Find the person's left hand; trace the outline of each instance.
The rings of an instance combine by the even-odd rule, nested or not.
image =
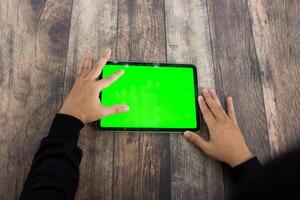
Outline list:
[[[107,49],[105,53],[100,58],[96,67],[93,67],[93,56],[91,53],[87,55],[85,59],[81,63],[77,71],[76,81],[66,99],[59,113],[66,114],[73,116],[79,119],[84,123],[95,121],[101,118],[114,114],[122,112],[127,112],[129,109],[128,105],[123,105],[103,106],[100,101],[99,96],[100,91],[105,88],[109,86],[119,78],[124,73],[124,69],[119,71],[109,77],[100,80],[96,80],[101,73],[103,68],[110,56],[112,50]]]
[[[203,150],[203,152],[212,157],[220,161],[224,162],[228,164],[232,167],[234,167],[252,158],[253,156],[246,143],[237,121],[232,99],[231,97],[227,97],[227,107],[228,113],[226,113],[221,104],[216,94],[215,90],[210,90],[204,89],[203,96],[199,96],[198,100],[201,111],[202,111],[203,117],[208,127],[210,137],[209,141],[207,141],[199,135],[195,133],[189,131],[185,131],[183,135],[185,138],[193,143],[198,147]]]

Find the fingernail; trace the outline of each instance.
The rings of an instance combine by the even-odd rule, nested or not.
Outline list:
[[[210,92],[214,93],[216,91],[214,89],[210,89]]]
[[[188,131],[185,131],[183,134],[183,135],[185,138],[189,138],[191,135],[192,134]]]
[[[203,89],[203,93],[208,93],[208,90],[207,89]]]
[[[93,56],[93,52],[92,51],[88,51],[88,56],[91,57]]]
[[[198,97],[201,102],[203,99],[203,98],[204,97],[200,96]]]
[[[107,50],[106,48],[105,54],[109,54],[111,51],[111,49],[109,47]]]
[[[124,105],[123,110],[125,111],[129,111],[129,106],[128,105]]]
[[[232,97],[228,97],[228,100],[231,104],[232,102]]]

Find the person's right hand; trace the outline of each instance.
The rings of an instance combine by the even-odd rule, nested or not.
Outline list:
[[[98,77],[101,73],[103,68],[110,56],[112,50],[108,49],[101,57],[98,62],[97,66],[93,67],[93,55],[90,53],[81,63],[78,68],[77,73],[76,81],[66,99],[59,113],[67,114],[75,117],[79,119],[84,123],[95,121],[99,119],[110,115],[128,111],[129,109],[128,105],[121,104],[109,106],[103,106],[100,101],[99,94],[104,88],[108,87],[120,78],[124,74],[124,70],[121,70],[108,77],[98,80]]]
[[[204,99],[201,95],[198,99],[201,111],[206,122],[210,133],[210,139],[211,140],[207,141],[200,136],[192,132],[188,131],[184,132],[184,137],[193,143],[197,146],[204,151],[204,153],[220,161],[224,162],[228,164],[232,167],[234,167],[246,161],[253,157],[244,139],[237,122],[232,100],[231,96],[227,98],[227,105],[228,115],[224,110],[214,90],[208,91],[206,88],[203,92]]]

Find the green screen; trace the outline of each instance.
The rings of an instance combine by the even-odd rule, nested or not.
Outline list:
[[[100,127],[130,128],[196,128],[197,126],[194,80],[193,69],[188,67],[156,66],[126,65],[106,64],[103,69],[102,76],[104,78],[111,75],[120,70],[123,69],[125,72],[119,79],[107,88],[103,89],[101,95],[102,104],[105,106],[117,104],[129,104],[129,112],[109,116],[100,120]]]

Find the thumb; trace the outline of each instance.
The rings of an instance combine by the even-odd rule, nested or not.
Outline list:
[[[103,118],[113,114],[115,114],[129,111],[129,109],[128,105],[124,105],[120,104],[121,105],[106,106],[101,108],[101,118]]]
[[[185,131],[183,135],[185,138],[197,146],[201,149],[203,150],[208,148],[209,142],[204,139],[200,136],[190,131]]]

